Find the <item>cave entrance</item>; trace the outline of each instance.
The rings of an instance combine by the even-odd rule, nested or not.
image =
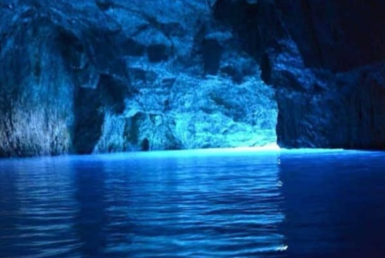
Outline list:
[[[144,139],[143,140],[141,144],[141,150],[144,151],[149,151],[150,149],[150,141],[146,138]]]

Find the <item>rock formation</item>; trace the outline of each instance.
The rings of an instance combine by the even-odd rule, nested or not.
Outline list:
[[[185,149],[219,147],[262,146],[276,142],[282,147],[293,148],[309,147],[326,148],[385,149],[385,68],[385,21],[382,17],[385,5],[381,0],[358,3],[347,0],[304,0],[296,1],[274,0],[147,0],[83,0],[75,1],[55,0],[0,0],[0,153],[1,157],[49,155],[72,153],[85,154],[123,151]]]
[[[335,148],[358,149],[385,149],[385,71],[385,20],[383,14],[385,3],[379,0],[365,2],[344,0],[328,1],[309,0],[291,1],[279,0],[253,1],[245,1],[217,0],[215,14],[218,19],[232,27],[243,40],[242,48],[259,62],[262,71],[261,78],[275,89],[278,107],[277,140],[280,147],[293,148]]]
[[[250,146],[261,146],[276,142],[275,131],[277,108],[273,90],[260,79],[259,64],[241,48],[231,30],[215,20],[212,15],[213,3],[209,1],[93,1],[37,1],[4,1],[1,6],[0,81],[1,111],[0,118],[0,156],[26,156],[74,153],[82,154],[140,150],[155,150]]]

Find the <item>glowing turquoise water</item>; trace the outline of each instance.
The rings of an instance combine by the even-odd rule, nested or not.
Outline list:
[[[225,152],[207,151],[203,152],[179,152],[124,154],[116,155],[25,159],[0,161],[0,257],[195,257],[199,258],[210,257],[385,257],[385,246],[382,241],[385,230],[385,154],[368,152],[289,152],[285,151],[257,152]]]

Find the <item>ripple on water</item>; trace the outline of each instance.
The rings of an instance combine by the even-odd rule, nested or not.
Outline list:
[[[260,156],[249,153],[245,156],[238,154],[234,157],[215,155],[216,156],[150,158],[131,156],[111,160],[105,157],[73,157],[17,160],[0,162],[0,204],[3,208],[0,212],[0,253],[8,257],[212,257],[252,257],[279,256],[286,250],[285,239],[279,228],[285,218],[282,208],[283,197],[281,195],[276,154]]]

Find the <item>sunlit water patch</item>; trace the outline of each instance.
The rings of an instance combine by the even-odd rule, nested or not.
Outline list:
[[[382,153],[334,151],[301,151],[236,149],[238,150],[174,152],[130,153],[126,154],[5,160],[0,160],[0,257],[198,257],[334,257],[362,255],[366,257],[384,257],[385,251],[381,244],[385,218],[385,178],[384,171],[385,157]]]

